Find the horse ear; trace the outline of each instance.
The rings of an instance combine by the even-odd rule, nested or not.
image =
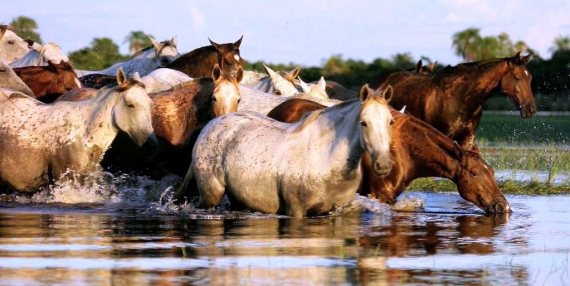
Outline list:
[[[119,86],[123,84],[123,83],[127,81],[127,79],[121,66],[117,71],[116,78],[117,76],[117,82],[119,85]]]
[[[50,71],[54,71],[52,72],[57,73],[57,68],[54,63],[50,60],[47,60],[47,64],[49,65],[47,65]]]
[[[215,64],[212,71],[212,75],[211,76],[214,81],[217,81],[221,76],[221,70],[218,64]]]
[[[526,56],[525,56],[521,59],[524,64],[526,64],[529,60],[530,58],[533,54],[533,52],[531,52]]]
[[[142,82],[142,80],[138,72],[135,72],[133,75],[133,79],[139,82]]]
[[[279,75],[274,71],[270,68],[268,67],[264,64],[263,65],[267,73],[272,79],[277,76],[281,76]]]
[[[236,72],[235,77],[237,82],[240,83],[242,81],[244,74],[243,68],[240,66],[239,66],[237,71]]]
[[[171,45],[176,48],[177,48],[177,36],[174,36],[171,40]]]
[[[157,51],[159,51],[161,47],[161,44],[151,37],[149,35],[149,38],[152,44]]]
[[[405,110],[407,105],[404,105],[400,111],[399,112],[403,114],[405,114]]]
[[[369,88],[368,84],[364,84],[366,85],[363,85],[359,93],[359,98],[361,102],[364,102],[371,96],[369,95],[373,93],[373,90]]]
[[[243,35],[242,35],[239,40],[238,40],[233,44],[235,49],[239,49],[239,48],[241,44],[242,38],[243,40]]]
[[[429,72],[433,72],[437,64],[437,61],[435,61],[435,62],[428,66],[428,67],[427,71]]]
[[[212,46],[214,46],[217,51],[220,51],[221,50],[221,46],[210,39],[208,37],[208,39]]]
[[[423,64],[421,59],[417,62],[416,67],[416,73],[419,73],[417,74],[421,73]]]
[[[301,67],[299,66],[296,67],[296,68],[289,72],[289,73],[293,79],[297,77],[298,77],[298,76],[300,72]]]
[[[393,87],[390,85],[388,85],[383,92],[382,96],[383,96],[386,101],[389,102],[393,95]]]
[[[324,91],[326,91],[326,82],[323,76],[321,76],[317,84],[318,84],[319,87]]]
[[[298,77],[300,84],[301,87],[304,93],[310,93],[312,89],[299,77]]]

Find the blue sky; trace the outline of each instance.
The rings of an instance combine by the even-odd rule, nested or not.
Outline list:
[[[319,66],[332,55],[342,55],[345,60],[349,58],[369,62],[376,58],[388,59],[398,53],[410,53],[415,60],[425,56],[441,63],[454,65],[463,61],[455,55],[451,46],[453,33],[472,27],[480,28],[481,36],[495,36],[503,32],[507,33],[513,42],[521,40],[534,49],[544,58],[550,58],[554,39],[561,35],[570,37],[570,1],[564,0],[534,1],[514,0],[489,1],[485,0],[439,0],[421,1],[403,0],[393,1],[363,0],[341,1],[332,0],[322,1],[307,0],[279,1],[175,1],[106,0],[88,1],[59,0],[41,1],[20,0],[4,3],[0,15],[0,23],[8,23],[18,16],[26,16],[35,20],[39,26],[38,30],[44,42],[55,42],[66,52],[77,50],[90,45],[91,40],[96,37],[109,37],[120,46],[121,53],[128,54],[128,44],[123,41],[128,32],[139,30],[152,35],[159,41],[170,39],[176,35],[178,39],[178,50],[183,53],[202,46],[209,45],[208,38],[219,43],[235,42],[242,35],[241,55],[248,61],[262,61],[268,63],[296,63],[305,66]]]

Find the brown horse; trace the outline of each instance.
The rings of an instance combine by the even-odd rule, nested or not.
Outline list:
[[[189,163],[183,157],[185,139],[195,129],[204,125],[212,119],[224,114],[237,111],[239,96],[238,84],[243,76],[243,70],[239,68],[235,78],[222,70],[215,64],[210,78],[203,77],[179,84],[171,90],[149,95],[153,101],[152,116],[153,129],[159,141],[158,150],[150,150],[150,154],[144,154],[147,150],[136,148],[131,144],[131,140],[123,140],[119,137],[112,143],[113,148],[106,153],[102,163],[103,167],[142,172],[155,177],[159,177],[169,173],[174,173],[183,176],[188,169]]]
[[[412,116],[406,115],[398,111],[392,110],[394,121],[391,128],[390,158],[393,163],[392,171],[385,177],[374,177],[369,156],[365,153],[362,160],[363,176],[362,183],[359,191],[360,195],[370,195],[382,202],[391,204],[395,203],[397,198],[414,179],[422,177],[441,177],[450,179],[456,184],[461,197],[489,213],[501,213],[510,212],[510,206],[494,180],[494,170],[475,152],[464,150],[457,144],[428,124]],[[269,112],[268,116],[277,120],[285,122],[296,122],[307,112],[325,108],[325,106],[308,100],[290,99],[279,105]]]
[[[48,60],[48,66],[30,66],[17,68],[13,68],[14,71],[32,91],[37,99],[43,102],[49,103],[54,101],[59,96],[71,90],[82,86],[75,72],[69,63],[62,61],[58,64],[55,64]]]
[[[390,84],[394,89],[394,97],[390,103],[395,109],[400,109],[406,106],[406,111],[430,124],[464,148],[468,150],[477,150],[474,145],[475,131],[479,124],[482,116],[482,105],[491,95],[493,91],[500,88],[500,91],[510,97],[520,110],[521,118],[528,118],[537,112],[530,84],[532,78],[525,65],[532,54],[521,57],[520,52],[512,57],[478,61],[446,67],[433,74],[416,74],[406,71],[384,73],[369,81],[369,85],[373,88],[384,88]]]
[[[113,76],[97,73],[93,74],[91,74],[85,75],[80,77],[79,80],[82,84],[85,87],[97,89],[99,89],[106,85],[115,83],[116,81],[114,77]]]
[[[234,75],[238,71],[238,67],[243,69],[243,59],[241,58],[239,49],[243,36],[234,43],[218,44],[209,39],[211,45],[198,48],[187,53],[181,56],[165,67],[167,68],[174,69],[182,72],[193,78],[206,77],[210,75],[215,64],[218,64],[224,72]]]

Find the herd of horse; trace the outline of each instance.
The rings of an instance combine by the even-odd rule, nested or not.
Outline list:
[[[493,168],[486,163],[475,143],[475,133],[482,116],[482,105],[494,91],[501,91],[514,102],[522,118],[529,118],[536,112],[530,74],[525,66],[532,55],[482,60],[434,70],[434,65],[423,66],[420,60],[415,68],[380,73],[355,91],[323,79],[307,84],[298,77],[300,67],[290,71],[275,71],[265,66],[265,73],[244,70],[239,48],[244,36],[232,43],[219,44],[209,39],[210,44],[181,55],[176,49],[177,37],[159,43],[151,38],[152,45],[127,60],[102,71],[76,70],[65,55],[57,53],[58,46],[50,42],[42,45],[21,39],[8,26],[0,26],[0,192],[34,193],[60,180],[80,179],[96,170],[145,175],[157,179],[171,173],[183,177],[174,198],[177,203],[192,202],[203,208],[215,208],[227,196],[232,210],[247,210],[298,217],[323,215],[350,202],[356,193],[374,198],[383,203],[393,204],[414,179],[422,177],[441,177],[454,181],[461,197],[488,213],[504,213],[512,211],[495,180]]]

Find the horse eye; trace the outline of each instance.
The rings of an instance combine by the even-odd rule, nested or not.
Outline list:
[[[520,81],[520,77],[516,76],[515,75],[515,80],[518,81]]]
[[[367,127],[368,125],[366,122],[362,121],[360,121],[361,126],[363,127]]]
[[[275,92],[276,95],[281,95],[281,91],[277,90]]]
[[[242,99],[238,99],[237,103],[239,104],[241,100]]]
[[[134,108],[134,105],[132,103],[126,102],[126,106],[130,108]]]
[[[395,120],[392,119],[392,121],[391,119],[389,125],[391,125],[395,123]]]
[[[0,72],[6,72],[6,69],[2,68],[1,67]]]
[[[11,45],[15,43],[14,40],[10,40],[9,39],[8,44],[12,44]]]
[[[478,173],[474,171],[471,171],[470,174],[470,176],[474,177],[478,176]]]
[[[212,101],[216,102],[217,100],[215,96],[212,96],[211,99]]]

